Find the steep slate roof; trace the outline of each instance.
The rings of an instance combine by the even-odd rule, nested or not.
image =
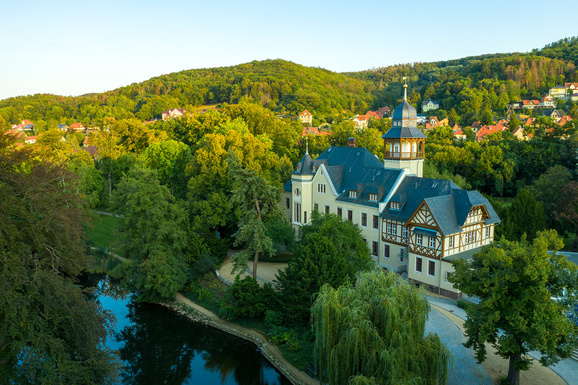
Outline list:
[[[404,180],[395,193],[391,201],[403,203],[400,210],[394,210],[387,208],[382,212],[381,217],[403,222],[407,221],[424,200],[444,235],[461,232],[468,214],[472,207],[481,205],[485,207],[490,218],[485,220],[486,225],[500,222],[499,218],[487,199],[482,196],[479,192],[462,190],[451,181],[437,179],[408,176]]]
[[[400,185],[394,193],[391,201],[396,202],[400,202],[401,206],[400,210],[393,210],[388,207],[383,210],[381,217],[402,222],[406,222],[411,216],[422,202],[426,198],[451,194],[452,189],[460,189],[452,181],[429,178],[422,178],[415,176],[406,176]]]
[[[402,172],[402,170],[396,169],[388,169],[384,168],[383,163],[368,150],[360,147],[330,147],[312,162],[319,168],[322,163],[326,168],[329,176],[338,194],[337,200],[377,207],[379,201],[382,201],[392,188]],[[357,191],[357,198],[349,198],[349,190]],[[377,201],[369,201],[369,194],[378,194]]]

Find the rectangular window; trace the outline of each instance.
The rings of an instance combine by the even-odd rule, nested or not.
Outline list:
[[[300,223],[301,221],[301,204],[297,203],[295,203],[294,206],[294,221]]]
[[[342,208],[338,207],[337,210],[337,214],[340,219],[342,219]]]
[[[403,227],[402,232],[402,237],[405,239],[407,239],[409,235],[409,231],[408,230],[406,227]]]
[[[367,227],[367,214],[365,213],[361,213],[361,226],[366,227]]]
[[[378,254],[378,242],[376,241],[372,241],[372,255],[377,256]]]
[[[422,258],[418,257],[416,257],[416,272],[422,273]]]
[[[485,238],[489,238],[490,236],[490,227],[486,227],[485,230]]]
[[[377,215],[373,215],[373,229],[378,229],[378,220],[379,220]]]
[[[393,223],[392,225],[391,232],[392,235],[397,235],[397,224]]]
[[[290,198],[286,198],[285,202],[286,204],[286,209],[290,209]]]
[[[314,205],[314,210],[317,211],[318,211],[318,205],[316,202]]]
[[[431,248],[435,248],[435,237],[429,237],[429,247]]]
[[[387,223],[386,226],[386,228],[387,234],[391,234],[392,230],[392,225],[391,223]]]
[[[388,245],[384,245],[384,258],[388,258],[389,260],[390,256],[390,246]]]
[[[304,222],[302,222],[306,224],[307,222],[307,211],[304,211],[303,215],[304,213]]]
[[[347,213],[347,219],[350,221],[352,221],[353,217],[353,212],[352,210],[348,210]]]
[[[446,271],[445,274],[445,281],[448,282],[449,282],[449,278],[450,272]]]
[[[454,238],[455,237],[451,236],[449,238],[449,247],[450,249],[454,247]]]
[[[321,193],[326,193],[326,185],[321,183],[320,183],[317,184],[318,188],[318,192]]]
[[[428,268],[428,275],[433,276],[435,276],[435,261],[429,261]]]
[[[349,190],[349,198],[357,198],[357,191],[353,190]]]
[[[477,233],[476,231],[472,231],[472,243],[476,242],[476,237]]]
[[[330,210],[330,207],[327,205],[325,205],[325,214],[329,214]]]
[[[370,192],[369,196],[369,200],[372,201],[377,201],[378,199],[378,195],[376,194],[371,194]]]
[[[423,245],[423,236],[421,234],[417,234],[416,239],[416,244],[421,245]]]

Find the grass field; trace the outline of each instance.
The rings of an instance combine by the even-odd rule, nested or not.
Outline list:
[[[92,224],[92,227],[87,229],[87,237],[93,246],[114,250],[114,244],[116,228],[120,220],[121,219],[113,216],[97,215]]]

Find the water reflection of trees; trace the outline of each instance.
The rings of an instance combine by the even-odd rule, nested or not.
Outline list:
[[[120,349],[121,358],[128,364],[122,376],[124,384],[167,384],[204,383],[200,378],[206,376],[205,371],[217,373],[223,383],[231,375],[239,384],[278,384],[277,375],[267,379],[264,370],[264,360],[254,345],[213,329],[192,323],[184,317],[179,316],[160,306],[130,303],[128,318],[130,322],[115,337],[124,342],[124,347]],[[193,360],[196,354],[201,356],[203,360]],[[288,384],[283,377],[281,384]],[[204,360],[204,370],[200,366]]]

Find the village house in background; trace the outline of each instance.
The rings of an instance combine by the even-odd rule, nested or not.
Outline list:
[[[161,116],[163,121],[166,121],[175,118],[183,116],[185,114],[186,110],[178,108],[174,108],[176,109],[170,109],[162,112]]]
[[[425,286],[431,291],[453,298],[460,298],[462,294],[447,281],[448,274],[453,271],[451,262],[456,259],[470,259],[482,246],[493,242],[495,227],[500,220],[489,202],[479,192],[462,190],[451,181],[438,179],[423,178],[424,149],[426,137],[417,126],[417,116],[415,108],[408,103],[406,91],[403,102],[393,111],[392,128],[384,136],[384,162],[364,148],[355,147],[355,138],[350,139],[349,147],[330,147],[314,160],[307,151],[297,166],[290,180],[284,186],[281,205],[296,230],[311,221],[311,212],[332,213],[358,224],[369,247],[374,261],[378,266],[405,276],[414,283]]]
[[[311,126],[312,124],[312,118],[313,120],[312,114],[305,109],[304,111],[299,114],[299,119],[302,124],[305,124]]]
[[[439,109],[440,106],[439,101],[435,101],[430,99],[428,99],[422,102],[422,112],[426,112],[431,110],[435,110]]]

